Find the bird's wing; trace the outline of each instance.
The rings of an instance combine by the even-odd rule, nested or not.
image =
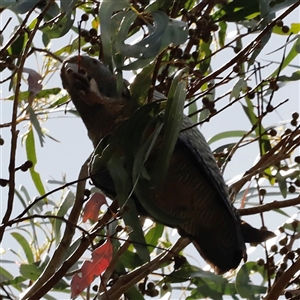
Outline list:
[[[238,225],[240,225],[240,221],[238,216],[234,211],[232,204],[230,203],[228,191],[222,175],[215,161],[215,159],[210,148],[201,132],[195,127],[185,130],[183,130],[190,127],[194,125],[188,116],[184,116],[183,121],[182,127],[183,131],[179,135],[177,143],[177,146],[182,148],[186,154],[189,159],[193,161],[196,166],[205,175],[212,186],[217,192],[219,196],[220,201],[220,205],[224,205]]]

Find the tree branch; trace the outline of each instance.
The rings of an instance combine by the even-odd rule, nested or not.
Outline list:
[[[112,212],[114,213],[117,211],[118,205],[117,201],[114,201],[110,206],[107,211],[97,223],[90,229],[90,233],[88,237],[83,235],[80,239],[80,243],[78,247],[71,255],[68,259],[64,261],[62,265],[55,271],[49,279],[41,288],[36,290],[35,293],[30,296],[27,300],[33,300],[40,299],[50,291],[53,286],[59,282],[59,281],[78,260],[79,260],[90,244],[91,240],[97,235],[98,231],[102,229],[108,223],[112,216]],[[77,243],[78,238],[71,246]]]
[[[42,287],[50,278],[57,274],[57,268],[61,263],[63,258],[66,251],[70,245],[75,232],[75,228],[72,224],[77,224],[78,219],[82,208],[83,202],[85,185],[86,181],[80,180],[88,176],[88,166],[89,158],[83,165],[80,171],[78,180],[79,180],[77,187],[75,201],[74,205],[72,209],[66,225],[65,231],[63,236],[51,259],[47,265],[43,272],[37,280],[24,292],[20,298],[20,300],[31,299],[39,299],[42,297],[37,297],[36,294],[43,290]],[[87,247],[90,242],[89,238]],[[64,275],[63,273],[62,275],[58,280]],[[51,286],[49,289],[53,287]]]
[[[281,208],[294,206],[300,204],[300,196],[297,197],[292,199],[281,201],[277,201],[277,200],[270,203],[269,203],[255,207],[242,209],[238,209],[239,215],[242,216],[251,215],[260,213],[267,212],[272,210]]]
[[[158,268],[165,262],[169,261],[174,255],[178,253],[190,243],[190,240],[187,238],[183,238],[181,237],[172,248],[168,251],[160,254],[155,259],[150,262],[145,264],[139,268],[131,272],[124,276],[120,277],[116,283],[112,287],[109,291],[107,291],[100,296],[99,299],[102,300],[119,299],[128,289],[141,280]]]
[[[273,284],[270,291],[264,299],[265,300],[271,300],[278,299],[279,297],[282,293],[284,289],[288,284],[290,280],[294,275],[295,273],[299,271],[300,267],[300,257],[298,257],[294,264],[289,267],[282,275],[283,276],[279,277],[278,281]]]
[[[16,155],[18,131],[17,128],[17,114],[19,102],[19,95],[20,91],[22,74],[24,65],[30,48],[32,44],[33,40],[43,18],[50,7],[52,3],[49,1],[45,8],[38,17],[35,25],[31,32],[27,41],[19,63],[17,74],[15,94],[14,98],[13,103],[11,122],[11,147],[9,169],[9,188],[8,195],[7,208],[1,224],[5,224],[10,218],[12,212],[15,192],[15,159]],[[25,25],[32,13],[36,9],[37,3],[27,14],[19,28],[16,33],[12,36],[10,40],[2,49],[6,49],[17,37]],[[5,226],[0,226],[0,242],[2,241],[4,233]]]

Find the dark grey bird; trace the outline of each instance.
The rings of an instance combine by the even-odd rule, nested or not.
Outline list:
[[[195,126],[180,133],[173,152],[163,187],[158,190],[149,188],[147,197],[170,217],[182,221],[177,224],[169,224],[163,219],[158,219],[142,208],[141,212],[165,225],[177,228],[180,235],[189,237],[201,255],[213,268],[216,273],[221,274],[237,267],[242,259],[246,260],[245,242],[254,243],[260,243],[275,236],[272,232],[265,230],[259,230],[240,220],[236,210],[232,205],[229,198],[227,187],[216,163],[213,155],[204,137]],[[87,56],[75,56],[64,61],[61,71],[61,75],[63,86],[68,92],[86,127],[94,148],[106,136],[110,134],[125,120],[133,114],[133,109],[130,103],[130,94],[125,85],[122,95],[118,95],[116,78],[102,62]],[[92,177],[93,182],[105,193],[116,196],[113,182],[108,171]],[[149,169],[155,159],[155,151],[149,157],[145,164]],[[184,116],[182,124],[183,129],[191,126],[192,124],[189,118]],[[138,196],[133,194],[138,203]]]

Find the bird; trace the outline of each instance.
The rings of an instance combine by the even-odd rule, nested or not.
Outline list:
[[[249,224],[241,220],[230,200],[228,189],[210,148],[201,132],[193,124],[189,117],[183,115],[182,129],[189,128],[180,132],[173,151],[164,183],[160,188],[149,188],[145,196],[169,218],[160,218],[143,206],[143,201],[138,200],[142,197],[133,191],[133,195],[140,213],[166,226],[175,227],[181,236],[188,237],[203,258],[217,274],[223,274],[238,267],[242,259],[247,260],[245,243],[261,243],[275,236],[273,232],[267,230],[254,228]],[[102,61],[86,55],[76,55],[66,59],[62,64],[61,73],[62,84],[68,93],[87,129],[88,135],[93,144],[94,148],[106,137],[112,134],[125,120],[129,120],[136,111],[130,100],[130,93],[125,82],[120,92],[118,92],[116,77]],[[106,169],[95,174],[92,178],[94,184],[110,197],[117,197],[115,185],[109,171]],[[146,170],[151,170],[161,143],[157,142],[157,144],[145,163]],[[178,221],[169,222],[173,219]]]

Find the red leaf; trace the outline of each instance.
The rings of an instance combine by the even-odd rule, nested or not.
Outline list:
[[[79,294],[93,282],[95,278],[101,275],[101,273],[105,271],[109,265],[112,259],[113,248],[109,238],[106,242],[92,252],[92,259],[84,261],[82,266],[80,272],[74,275],[71,282],[71,297],[73,298]]]
[[[95,222],[98,220],[98,217],[100,209],[103,204],[107,204],[106,200],[104,195],[100,193],[93,193],[87,201],[87,202],[83,210],[83,222],[85,222],[89,219]]]

